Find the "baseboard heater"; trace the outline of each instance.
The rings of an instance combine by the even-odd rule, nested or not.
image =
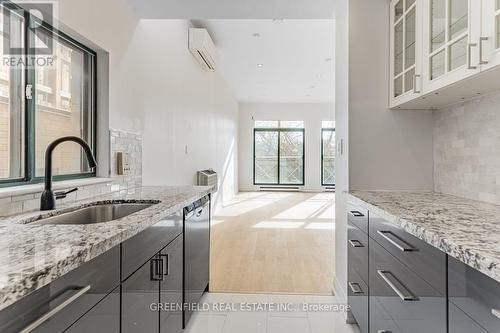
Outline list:
[[[276,187],[268,186],[270,187],[265,186],[261,186],[259,189],[262,191],[298,191],[301,189],[298,187]]]

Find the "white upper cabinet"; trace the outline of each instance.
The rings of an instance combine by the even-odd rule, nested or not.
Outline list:
[[[481,36],[479,41],[481,69],[486,70],[500,65],[500,0],[482,0],[482,27]]]
[[[421,95],[422,89],[422,85],[421,46],[421,30],[416,28],[421,25],[421,2],[414,0],[392,0],[390,5],[391,9],[391,29],[390,38],[392,46],[390,52],[391,61],[390,74],[391,80],[390,84],[391,96],[390,103],[392,107],[410,100]]]
[[[478,56],[481,21],[481,0],[424,0],[424,6],[429,10],[425,16],[423,25],[424,37],[424,60],[424,74],[423,78],[424,94],[436,90],[480,72]]]
[[[391,90],[390,107],[408,109],[429,109],[442,107],[484,93],[500,89],[500,0],[392,0],[390,7],[391,30],[390,35],[391,46],[390,55],[391,62],[390,83]]]

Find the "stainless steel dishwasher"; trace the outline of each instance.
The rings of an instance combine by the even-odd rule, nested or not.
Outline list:
[[[205,291],[208,291],[209,276],[210,238],[210,197],[206,196],[185,208],[184,209],[184,283],[183,303],[185,304],[183,322],[185,328],[193,312],[193,307],[198,303]]]

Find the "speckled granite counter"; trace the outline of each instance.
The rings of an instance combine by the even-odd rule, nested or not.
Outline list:
[[[83,225],[47,225],[25,224],[38,218],[42,214],[38,212],[30,213],[0,219],[0,310],[83,264],[158,222],[167,216],[181,209],[209,193],[210,187],[143,187],[128,193],[119,192],[97,197],[92,200],[87,200],[60,206],[57,210],[47,213],[48,216],[73,210],[77,207],[86,206],[95,201],[122,200],[153,200],[160,203],[116,221],[97,224]]]
[[[428,192],[374,192],[354,191],[348,194],[348,201],[358,204],[379,216],[402,227],[406,231],[459,260],[500,282],[500,206],[451,196]]]

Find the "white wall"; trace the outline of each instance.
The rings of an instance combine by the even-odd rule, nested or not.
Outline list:
[[[335,279],[334,283],[336,296],[342,301],[346,302],[347,270],[347,235],[346,206],[344,192],[348,190],[349,177],[348,158],[348,112],[349,108],[348,104],[349,100],[348,92],[349,58],[349,25],[348,0],[338,0],[336,10],[336,49],[335,60],[336,64],[335,73],[335,107],[337,151],[335,163],[336,173],[335,214]],[[343,148],[341,152],[341,143]]]
[[[140,107],[141,97],[137,88],[137,77],[140,73],[140,65],[143,54],[138,46],[135,32],[139,21],[133,9],[126,0],[59,0],[59,20],[78,34],[93,42],[109,53],[109,111],[110,127],[135,132],[143,132],[143,115]],[[97,89],[103,89],[102,85]]]
[[[230,198],[237,192],[237,136],[238,104],[231,91],[219,72],[204,72],[188,50],[188,20],[143,20],[139,24],[137,33],[141,41],[141,50],[144,55],[143,61],[140,65],[143,72],[143,84],[142,93],[144,97],[142,106],[144,117],[143,179],[144,185],[192,185],[196,183],[196,171],[211,168],[218,172],[222,182],[217,203]]]
[[[337,91],[337,131],[340,138],[348,134],[348,146],[345,147],[349,160],[338,159],[337,177],[338,179],[336,223],[336,271],[339,287],[345,290],[347,285],[346,216],[343,192],[346,188],[352,190],[433,190],[432,113],[425,111],[392,111],[388,110],[389,87],[389,0],[349,0],[349,43],[347,48],[337,45],[337,49],[343,54],[338,54],[336,60],[340,67],[348,66],[348,100],[345,99],[345,92]],[[338,41],[346,36],[345,23],[340,22]],[[338,73],[336,86],[340,89],[345,80],[344,74]],[[347,7],[344,2],[343,14],[337,11],[340,20],[347,15]],[[348,65],[345,51],[348,52]]]
[[[334,120],[334,105],[326,103],[302,104],[298,103],[290,104],[278,104],[240,103],[239,110],[239,187],[241,191],[249,191],[258,190],[259,187],[253,185],[253,138],[254,120],[286,120],[295,121],[299,120],[304,121],[305,131],[305,186],[302,188],[306,191],[321,191],[321,124],[323,120]]]

